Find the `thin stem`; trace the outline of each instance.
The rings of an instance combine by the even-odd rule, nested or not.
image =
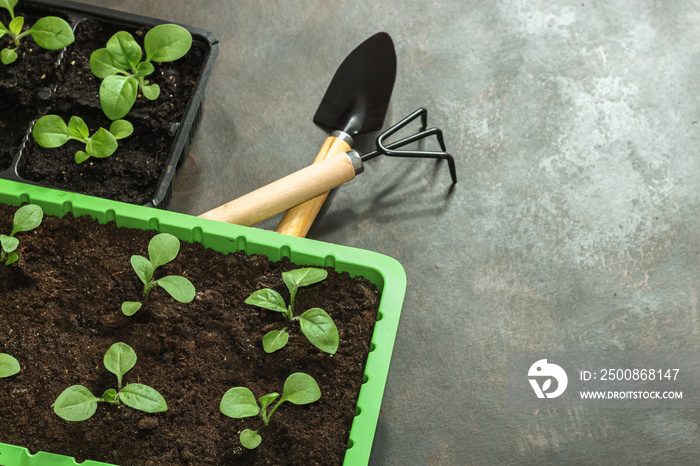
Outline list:
[[[85,144],[86,144],[89,142],[90,138],[82,138],[71,136],[69,136],[69,140],[70,139],[76,140]]]
[[[288,308],[289,314],[288,312],[288,317],[291,319],[293,315],[294,304],[296,295],[296,292],[292,292],[291,294],[290,292],[290,303]]]
[[[284,402],[286,400],[283,398],[281,398],[270,411],[269,413],[264,413],[263,411],[263,421],[265,426],[267,426],[273,414],[280,404]]]
[[[24,37],[31,33],[31,27],[30,29],[19,34],[13,37],[16,44],[17,45],[19,45],[19,40]]]
[[[143,89],[145,86],[144,77],[140,76],[138,78],[137,76],[137,81],[140,88],[143,93]]]
[[[156,281],[152,280],[149,283],[144,285],[144,294],[145,298],[144,299],[144,303],[148,298],[148,296],[152,288],[156,285]]]

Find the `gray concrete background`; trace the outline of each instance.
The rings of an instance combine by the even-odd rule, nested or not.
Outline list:
[[[88,0],[94,4],[202,27],[215,33],[222,47],[207,90],[204,117],[189,157],[179,171],[171,209],[196,215],[305,166],[312,160],[326,135],[311,119],[333,73],[347,53],[376,31],[388,31],[397,46],[398,73],[387,122],[395,121],[421,106],[429,109],[429,124],[443,128],[448,148],[457,160],[459,183],[451,192],[447,165],[428,160],[374,159],[359,178],[336,190],[308,237],[373,250],[395,257],[407,270],[408,288],[370,465],[550,464],[697,464],[700,448],[697,410],[587,409],[518,410],[507,407],[507,358],[510,351],[535,350],[698,350],[700,346],[698,220],[700,207],[698,143],[700,52],[700,5],[696,2],[402,1]],[[273,230],[279,217],[258,225]]]

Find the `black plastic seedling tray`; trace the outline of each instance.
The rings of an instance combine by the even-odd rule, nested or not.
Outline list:
[[[202,29],[180,24],[192,34],[193,40],[192,50],[197,50],[197,59],[201,61],[196,82],[191,90],[183,115],[171,121],[160,130],[166,140],[172,140],[168,150],[151,150],[159,153],[159,173],[151,173],[150,177],[157,180],[157,187],[148,187],[148,194],[140,197],[148,200],[140,202],[122,198],[118,189],[110,192],[98,184],[81,193],[154,207],[165,208],[170,200],[176,169],[187,151],[201,119],[205,88],[218,53],[218,41],[212,33]],[[0,80],[0,92],[9,109],[23,107],[30,113],[25,125],[18,112],[9,115],[12,125],[0,121],[0,131],[8,131],[7,126],[18,127],[17,143],[6,145],[12,151],[10,164],[0,164],[0,178],[36,185],[71,191],[78,191],[66,179],[55,183],[29,178],[22,169],[37,150],[31,135],[32,126],[40,116],[49,113],[56,113],[56,107],[78,106],[81,110],[102,114],[95,94],[84,101],[80,99],[58,102],[63,80],[67,79],[67,64],[62,62],[71,52],[69,48],[45,56],[54,61],[41,74],[42,82],[34,88],[31,105],[14,101],[7,97],[17,90],[11,75]],[[92,21],[102,22],[109,29],[132,31],[149,29],[154,26],[168,22],[162,20],[65,0],[22,0],[15,9],[16,16],[22,15],[24,11],[43,16],[51,15],[64,17],[74,29],[77,41],[81,26]],[[157,122],[142,108],[140,113],[138,108],[140,96],[134,109],[138,121],[132,120],[129,114],[126,118],[136,126],[140,123],[156,126]],[[105,43],[95,41],[94,49],[105,47]],[[85,176],[90,176],[90,167],[85,167]],[[145,143],[141,150],[151,152]],[[155,105],[169,105],[156,100]],[[109,158],[119,157],[119,150]],[[107,163],[99,159],[94,164]],[[74,164],[73,160],[66,160],[66,164]],[[87,61],[89,56],[81,58]]]

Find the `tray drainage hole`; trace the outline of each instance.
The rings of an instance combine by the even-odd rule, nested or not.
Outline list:
[[[156,218],[150,218],[148,223],[149,225],[149,229],[156,230],[154,231],[160,232],[159,220]]]
[[[199,243],[203,243],[203,232],[201,228],[202,227],[196,226],[198,227],[194,227],[192,231],[193,235],[193,241]]]
[[[366,384],[369,380],[369,377],[365,374],[363,374],[362,380],[362,384]]]
[[[65,216],[68,213],[73,211],[72,201],[64,201],[61,206],[61,217]]]
[[[248,253],[247,240],[245,236],[240,236],[236,238],[235,244],[236,250],[241,251],[247,254]]]
[[[351,439],[349,439],[347,444],[347,448],[349,449],[353,447],[354,445],[354,441]]]
[[[28,194],[26,193],[22,193],[19,197],[20,204],[30,203],[30,198]]]
[[[361,414],[362,410],[359,406],[356,406],[355,412],[355,416],[357,416]]]
[[[371,343],[370,346],[370,350],[368,351],[372,352],[375,351],[376,347],[376,344],[375,343]]]
[[[280,248],[280,259],[285,258],[291,259],[291,250],[289,246],[287,245],[285,245]]]
[[[330,267],[335,269],[336,263],[336,259],[333,255],[329,255],[324,258],[324,267]]]
[[[116,223],[116,214],[114,210],[113,209],[109,209],[105,211],[105,221],[108,222],[112,222]]]
[[[382,320],[383,318],[384,317],[382,312],[378,312],[376,320],[377,322]]]

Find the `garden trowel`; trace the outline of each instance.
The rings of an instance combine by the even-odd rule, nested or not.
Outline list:
[[[363,170],[363,162],[379,155],[447,159],[454,184],[456,178],[453,159],[445,150],[441,132],[434,128],[426,130],[427,111],[420,109],[388,130],[377,139],[377,150],[361,156],[351,148],[354,137],[360,134],[379,130],[383,125],[393,88],[396,72],[396,57],[392,40],[388,34],[381,32],[370,37],[348,55],[336,72],[321,102],[313,119],[315,123],[332,131],[331,135],[326,139],[313,164],[268,185],[200,215],[200,217],[247,226],[253,225],[288,209],[278,227],[277,232],[300,237],[305,236],[331,189],[352,179]],[[392,144],[384,144],[383,139],[420,116],[422,123],[421,132]],[[437,152],[396,150],[405,145],[420,140],[436,134],[442,150]]]
[[[454,159],[446,150],[442,132],[436,128],[427,129],[427,110],[420,108],[378,136],[376,142],[377,150],[361,155],[353,149],[344,152],[340,150],[329,153],[326,158],[254,191],[200,215],[204,218],[247,226],[251,226],[285,210],[311,200],[352,179],[364,170],[364,162],[381,155],[396,157],[429,158],[446,160],[448,165],[453,184],[457,182]],[[386,139],[419,117],[421,121],[421,130],[417,133],[392,143],[385,143]],[[418,150],[399,150],[399,148],[428,138],[435,135],[440,147],[440,151]]]
[[[332,131],[315,158],[314,164],[324,160],[330,155],[350,150],[353,144],[353,138],[360,134],[379,130],[383,125],[393,88],[396,74],[396,56],[392,40],[387,33],[380,32],[367,39],[348,55],[337,70],[314,116],[313,120],[316,124]],[[325,192],[319,196],[294,207],[286,212],[277,228],[277,232],[300,237],[305,236],[329,193]]]

